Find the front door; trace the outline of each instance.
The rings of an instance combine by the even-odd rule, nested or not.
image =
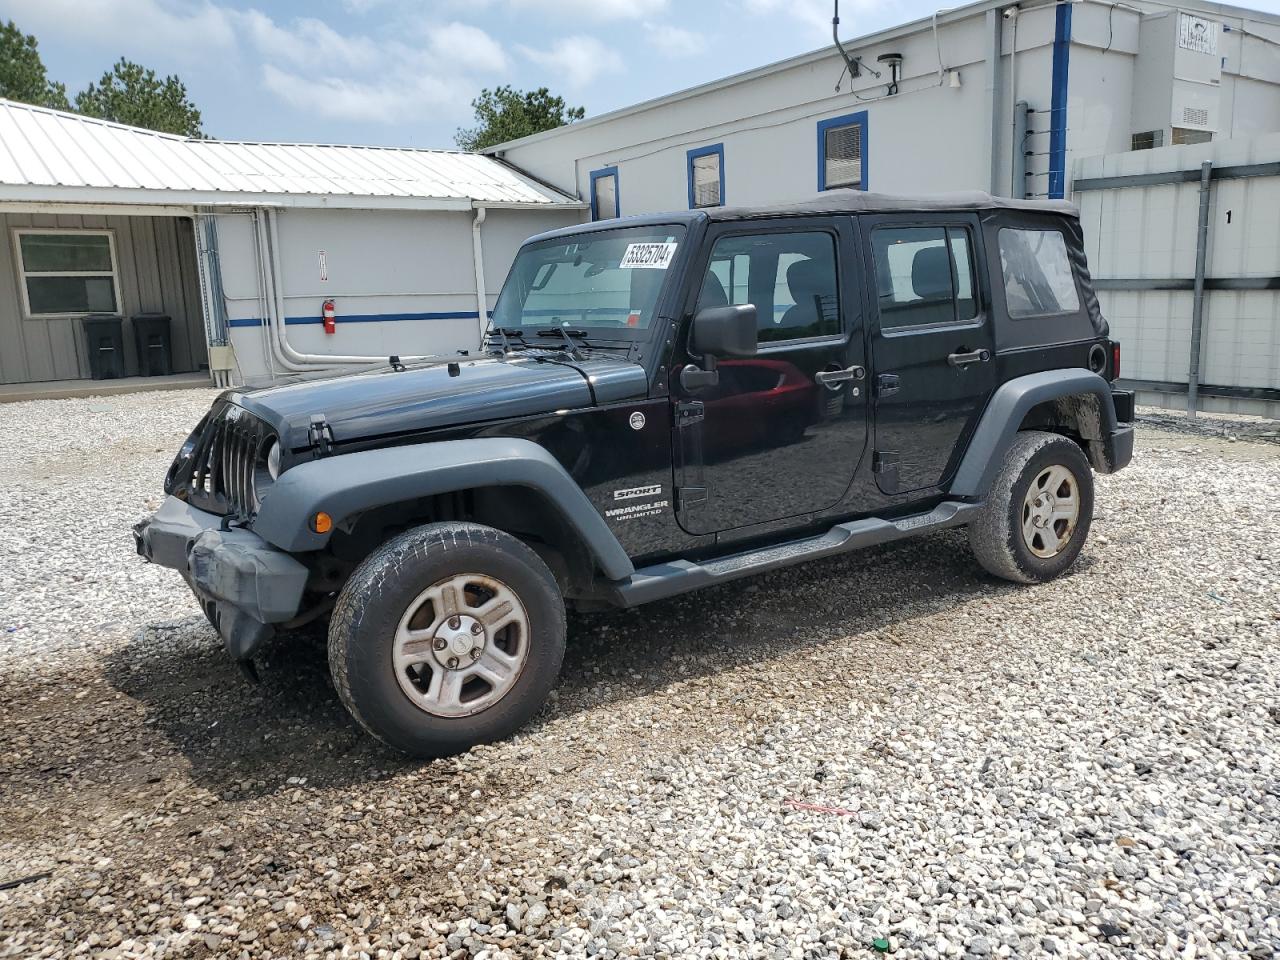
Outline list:
[[[851,222],[841,218],[808,218],[800,220],[713,226],[704,245],[710,251],[696,268],[702,284],[688,300],[678,348],[684,358],[690,319],[698,309],[729,304],[753,304],[757,308],[759,351],[755,357],[719,361],[717,384],[695,390],[682,387],[678,362],[672,378],[675,465],[678,521],[687,532],[703,535],[816,513],[836,504],[849,486],[866,441],[864,347],[858,284],[840,265],[852,249]]]
[[[892,217],[864,218],[862,225],[869,239],[868,269],[874,274],[877,295],[872,344],[875,437],[874,469],[878,487],[888,495],[940,486],[956,468],[961,451],[995,384],[991,323],[975,264],[979,235],[976,218],[958,215],[924,222]]]

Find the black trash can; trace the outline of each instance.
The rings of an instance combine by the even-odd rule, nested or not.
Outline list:
[[[124,317],[107,314],[92,314],[83,318],[82,324],[87,344],[89,365],[92,378],[98,380],[123,378],[125,374],[122,325]]]
[[[139,376],[166,376],[172,374],[171,319],[168,315],[154,313],[133,315],[132,322],[138,360]]]

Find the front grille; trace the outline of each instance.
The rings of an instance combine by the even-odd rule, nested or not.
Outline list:
[[[234,514],[243,519],[250,519],[256,512],[255,473],[265,474],[265,456],[267,447],[274,436],[267,424],[235,404],[223,403],[212,411],[192,451],[189,480],[187,484],[188,500],[193,506],[221,514]]]

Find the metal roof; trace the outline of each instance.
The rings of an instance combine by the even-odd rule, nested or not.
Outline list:
[[[194,139],[165,134],[0,99],[0,201],[195,205],[252,204],[356,208],[469,209],[475,206],[508,207],[583,206],[578,200],[541,183],[488,156],[452,151],[311,144],[238,142]]]

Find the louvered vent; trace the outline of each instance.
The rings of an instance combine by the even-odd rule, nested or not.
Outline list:
[[[862,127],[856,124],[828,129],[825,134],[825,187],[856,187],[862,184]]]
[[[1208,125],[1209,121],[1209,113],[1207,109],[1199,108],[1183,107],[1183,120],[1187,125],[1204,127]]]

